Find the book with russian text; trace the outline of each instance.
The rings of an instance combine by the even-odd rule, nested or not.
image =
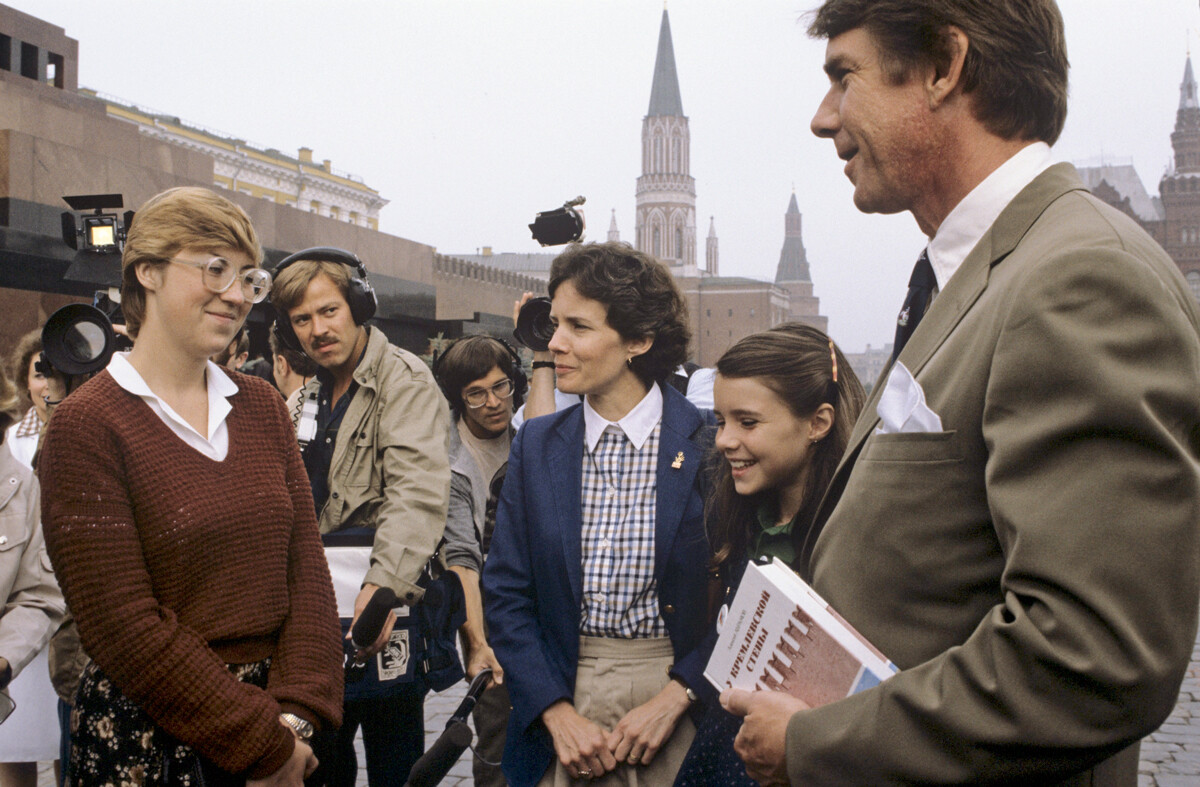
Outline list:
[[[765,566],[750,562],[730,607],[721,614],[718,640],[704,675],[719,691],[727,687],[786,691],[814,708],[877,685],[899,670],[820,597],[808,584],[778,559]]]

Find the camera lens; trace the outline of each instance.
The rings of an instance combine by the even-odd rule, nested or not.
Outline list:
[[[115,336],[108,318],[101,310],[86,304],[69,304],[56,311],[47,321],[42,331],[43,351],[45,359],[52,368],[66,375],[84,375],[103,369],[107,364],[114,350]]]
[[[67,328],[62,338],[64,348],[75,362],[82,364],[88,364],[96,361],[104,352],[107,342],[107,338],[102,328],[98,324],[91,322],[79,322]]]
[[[554,332],[554,327],[550,319],[551,300],[541,296],[530,300],[523,305],[520,310],[514,336],[520,343],[536,352],[546,351]]]

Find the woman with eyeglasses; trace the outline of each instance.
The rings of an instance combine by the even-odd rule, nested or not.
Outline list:
[[[134,349],[114,356],[110,366],[61,402],[51,417],[39,465],[47,546],[90,662],[83,675],[71,715],[72,745],[67,784],[89,786],[109,783],[299,785],[317,764],[305,740],[315,727],[340,723],[342,687],[341,643],[332,587],[319,539],[310,490],[292,428],[279,394],[263,380],[222,369],[208,360],[236,336],[253,304],[266,298],[271,282],[254,229],[242,208],[205,188],[175,188],[151,198],[136,214],[122,256],[122,308]]]

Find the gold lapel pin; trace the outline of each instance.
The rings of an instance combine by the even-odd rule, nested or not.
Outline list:
[[[674,460],[671,465],[673,469],[680,469],[684,461],[684,453],[681,451],[677,453],[677,454]]]

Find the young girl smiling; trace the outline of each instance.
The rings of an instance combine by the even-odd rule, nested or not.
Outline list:
[[[714,556],[712,568],[727,602],[733,597],[748,561],[777,557],[796,570],[806,561],[811,525],[821,499],[842,456],[866,395],[842,353],[822,331],[800,323],[787,323],[742,339],[718,360],[714,389],[714,410],[717,422],[715,449],[722,456],[707,518]],[[713,687],[706,685],[699,693],[709,708],[675,782],[677,786],[714,784],[753,785],[732,746],[741,721],[720,709]],[[717,636],[714,628],[706,644],[710,652]]]

